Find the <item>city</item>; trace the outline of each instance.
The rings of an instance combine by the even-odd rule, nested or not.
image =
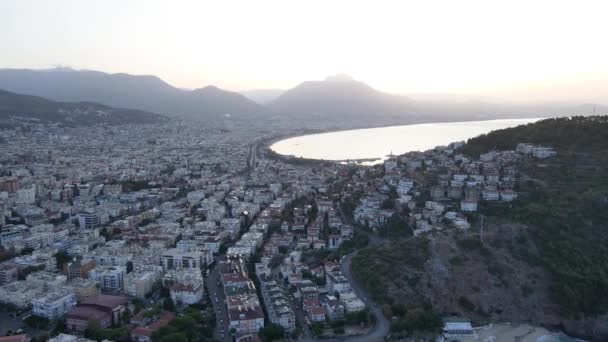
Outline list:
[[[608,342],[608,47],[606,43],[608,1],[465,1],[233,0],[5,0],[0,5],[0,342]]]

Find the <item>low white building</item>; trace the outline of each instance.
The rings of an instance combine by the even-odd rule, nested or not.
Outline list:
[[[204,293],[204,279],[200,270],[195,271],[183,269],[184,270],[174,270],[163,277],[163,283],[169,286],[171,299],[176,303],[191,305],[199,302],[202,300]]]
[[[189,305],[198,303],[202,300],[204,292],[204,288],[202,283],[196,284],[176,284],[170,287],[170,294],[171,298],[175,303],[179,303]]]
[[[505,190],[500,192],[500,197],[501,201],[509,202],[515,200],[518,196],[518,195],[515,191],[511,190]]]
[[[467,212],[476,212],[477,210],[478,205],[477,201],[469,200],[464,200],[466,201],[461,201],[460,206],[461,206],[461,210]]]
[[[76,297],[72,291],[64,288],[60,288],[58,289],[49,291],[47,294],[32,301],[32,311],[33,315],[46,318],[50,320],[58,319],[64,316],[64,314],[77,304]]]
[[[198,269],[202,267],[202,264],[205,259],[203,253],[199,251],[185,251],[173,248],[167,250],[162,254],[161,259],[163,270],[177,269],[181,268]]]

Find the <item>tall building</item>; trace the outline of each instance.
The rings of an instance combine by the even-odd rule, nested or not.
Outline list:
[[[100,223],[100,218],[98,214],[93,210],[92,209],[88,209],[83,212],[82,212],[78,215],[79,225],[81,229],[91,229],[99,227]]]
[[[94,259],[90,259],[88,260],[76,260],[68,262],[64,265],[64,272],[68,278],[68,280],[79,278],[87,279],[89,271],[96,267],[96,263]]]
[[[19,186],[18,179],[15,177],[2,177],[4,178],[0,178],[0,191],[5,191],[10,193],[14,193],[18,191],[19,190]]]
[[[121,292],[125,289],[126,267],[122,266],[97,266],[89,272],[89,279],[96,282],[100,284],[102,291],[117,293]]]

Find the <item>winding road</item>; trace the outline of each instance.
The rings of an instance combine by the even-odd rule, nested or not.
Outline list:
[[[366,305],[370,310],[371,313],[375,316],[376,322],[372,328],[367,334],[355,336],[349,336],[327,339],[319,339],[319,341],[328,342],[371,342],[384,341],[385,336],[387,336],[390,328],[390,324],[383,314],[381,307],[370,298],[366,292],[354,278],[352,274],[352,259],[360,250],[356,250],[346,255],[345,255],[341,261],[341,270],[343,274],[349,281],[353,291]],[[383,239],[374,234],[368,234],[370,246],[376,246],[383,243]],[[300,341],[309,342],[316,340],[309,338],[304,338]]]

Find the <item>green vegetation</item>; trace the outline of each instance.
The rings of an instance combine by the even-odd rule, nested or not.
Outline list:
[[[284,328],[280,325],[272,323],[265,325],[265,327],[258,332],[259,337],[260,337],[263,342],[271,342],[277,340],[282,340],[285,334]]]
[[[64,251],[58,251],[54,256],[56,260],[57,267],[58,269],[62,269],[64,264],[70,261],[71,259],[71,257]]]
[[[443,325],[443,322],[440,316],[434,312],[429,304],[424,304],[418,306],[412,307],[402,311],[399,311],[400,315],[398,315],[394,312],[396,319],[392,321],[390,328],[391,334],[397,336],[407,336],[417,332],[438,333]]]
[[[212,339],[215,320],[213,311],[209,309],[203,313],[198,309],[192,307],[188,307],[183,310],[183,315],[176,318],[167,325],[154,332],[151,337],[153,342],[166,342],[173,341],[196,342],[208,341]]]
[[[311,324],[310,329],[313,336],[317,337],[323,334],[324,324],[320,322],[315,322]]]
[[[397,239],[410,237],[414,234],[411,228],[401,217],[394,213],[386,222],[384,227],[379,230],[379,235],[386,237],[390,239]]]
[[[171,297],[167,297],[169,298],[165,298],[163,302],[163,309],[167,311],[174,312],[176,311],[176,307]]]
[[[461,296],[458,302],[459,304],[465,311],[472,312],[475,310],[475,305],[467,298],[463,296]]]
[[[592,116],[586,117],[576,116],[570,118],[566,117],[560,118],[546,119],[538,122],[506,129],[499,130],[470,139],[459,151],[470,156],[477,156],[493,149],[500,150],[514,149],[518,143],[530,143],[550,146],[557,149],[562,153],[572,151],[585,151],[589,152],[607,149],[607,142],[608,116]]]
[[[525,177],[517,189],[521,195],[508,215],[510,219],[534,226],[531,236],[539,250],[539,260],[530,257],[529,263],[540,263],[552,274],[553,282],[551,288],[554,301],[562,306],[570,316],[595,316],[608,312],[608,120],[606,116],[551,119],[532,124],[498,131],[472,139],[462,150],[465,154],[474,155],[493,149],[513,149],[518,142],[527,142],[555,147],[558,151],[557,157],[540,161],[534,160],[525,160],[520,170]],[[518,253],[525,257],[526,241],[517,242]],[[522,288],[523,296],[530,295],[530,291]]]
[[[353,273],[359,283],[369,292],[373,299],[381,304],[392,304],[396,299],[389,293],[389,287],[402,288],[401,277],[405,274],[415,280],[417,273],[422,271],[424,264],[428,258],[428,239],[424,237],[415,238],[395,241],[391,245],[378,247],[368,247],[360,251],[353,257],[352,262]]]
[[[45,265],[41,265],[37,266],[28,266],[19,272],[18,279],[21,280],[25,280],[29,274],[36,272],[41,271],[45,269]]]
[[[339,258],[344,255],[348,254],[358,249],[363,248],[367,246],[369,242],[369,238],[366,234],[361,232],[357,230],[351,239],[343,242],[342,243],[334,254]]]
[[[350,325],[356,325],[363,324],[368,325],[372,323],[375,317],[371,314],[368,308],[365,309],[358,312],[349,313],[345,314],[344,320],[345,324]]]
[[[85,337],[98,341],[108,340],[113,341],[121,341],[127,339],[129,335],[129,333],[126,327],[102,329],[97,326],[93,326],[88,328],[85,332]]]
[[[35,250],[31,247],[26,247],[21,250],[19,254],[22,256],[26,255],[30,255]]]
[[[50,323],[48,319],[41,317],[33,315],[31,315],[25,319],[24,320],[25,323],[30,327],[40,330],[44,330],[48,329]]]

